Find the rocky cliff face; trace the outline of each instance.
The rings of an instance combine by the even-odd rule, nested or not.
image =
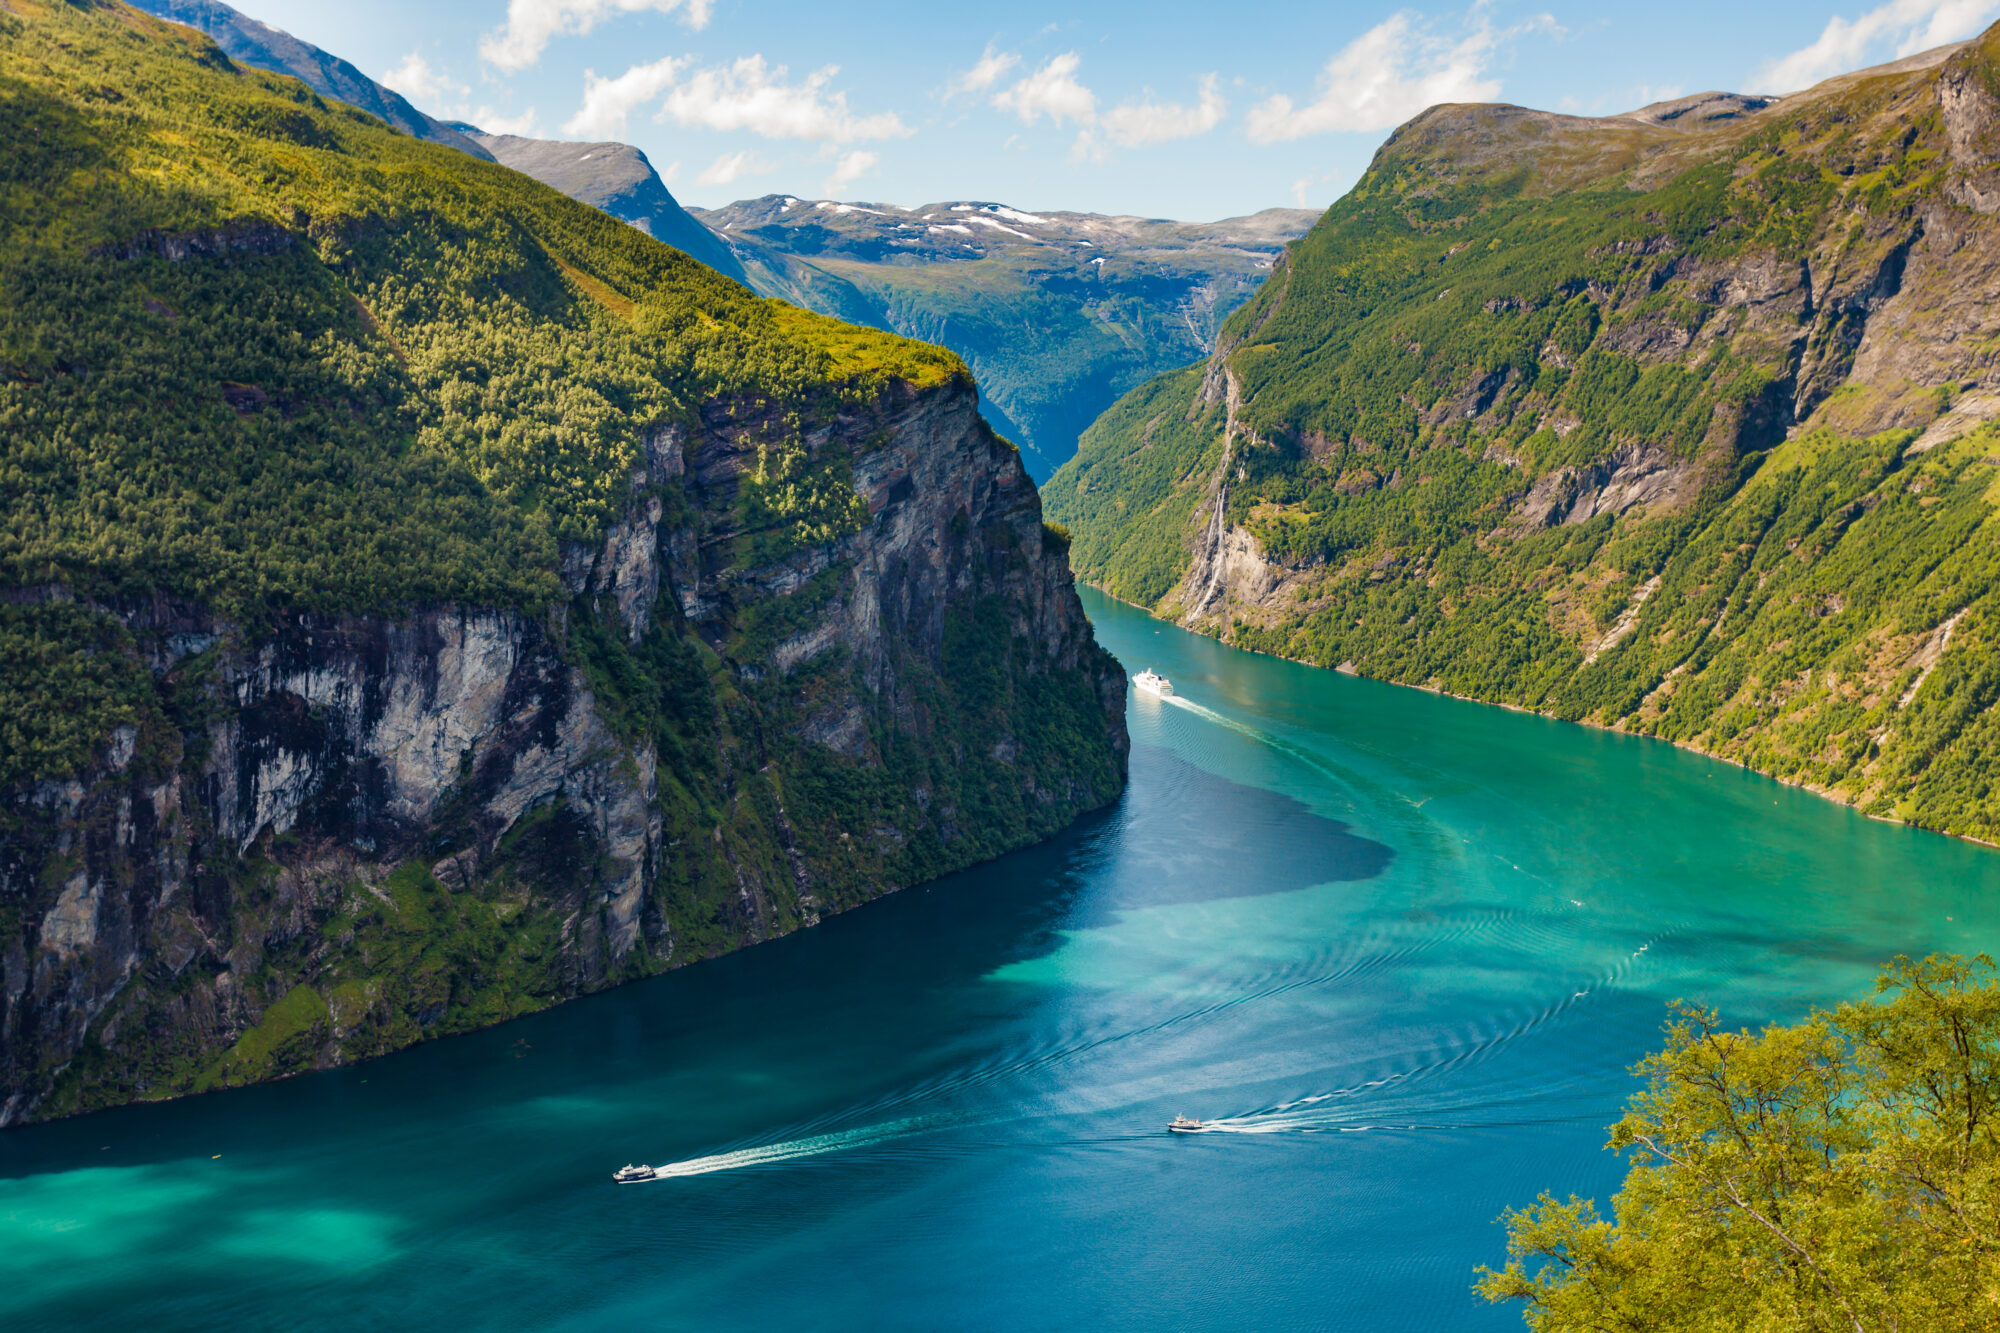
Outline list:
[[[158,684],[159,706],[111,736],[91,769],[11,794],[0,866],[0,1124],[325,1066],[492,1021],[813,923],[819,916],[1043,835],[1118,794],[1124,773],[1123,674],[1092,636],[1018,454],[986,428],[963,381],[921,392],[899,383],[806,429],[788,476],[844,475],[858,498],[847,530],[828,537],[752,501],[774,481],[775,406],[720,399],[649,439],[626,514],[599,543],[563,549],[569,604],[543,616],[471,606],[428,606],[400,618],[287,616],[268,626],[233,625],[170,598],[109,605]],[[43,587],[14,600],[63,600],[64,589]]]

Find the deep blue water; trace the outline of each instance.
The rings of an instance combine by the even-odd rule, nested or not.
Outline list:
[[[1177,703],[1134,697],[1132,787],[1124,802],[1048,844],[858,910],[802,934],[504,1026],[338,1072],[0,1134],[0,1324],[9,1327],[877,1328],[1502,1329],[1519,1321],[1470,1297],[1474,1266],[1501,1258],[1500,1210],[1548,1190],[1609,1196],[1623,1167],[1599,1148],[1672,997],[1700,998],[1749,1023],[1858,995],[1893,952],[2000,947],[2000,858],[1990,851],[1865,820],[1821,800],[1668,747],[1334,675],[1223,648],[1086,593],[1100,636],[1133,670],[1154,665],[1177,683]],[[672,1165],[673,1179],[618,1189],[607,1173],[631,1159]],[[1222,1133],[1169,1137],[1163,1123],[1177,1112],[1223,1120]]]

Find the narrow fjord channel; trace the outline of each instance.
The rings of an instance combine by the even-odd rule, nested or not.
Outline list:
[[[1132,787],[1122,803],[1046,845],[833,919],[817,929],[500,1027],[336,1072],[0,1134],[0,1323],[12,1329],[82,1327],[114,1308],[133,1326],[349,1328],[437,1320],[450,1327],[1007,1328],[1508,1328],[1518,1316],[1474,1304],[1472,1267],[1501,1257],[1500,1209],[1547,1189],[1609,1197],[1623,1167],[1598,1148],[1673,997],[1708,1000],[1734,1022],[1758,1023],[1861,994],[1891,954],[2000,947],[2000,853],[1867,820],[1812,796],[1666,746],[1350,678],[1224,648],[1085,591],[1099,636],[1129,667],[1168,674],[1180,698],[1133,697]],[[666,1180],[619,1189],[608,1174],[629,1160],[671,1164]],[[1220,1120],[1220,1132],[1169,1137],[1164,1122],[1178,1112]]]

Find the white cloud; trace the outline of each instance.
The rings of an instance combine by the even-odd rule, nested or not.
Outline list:
[[[697,31],[705,27],[712,13],[713,0],[509,0],[507,17],[501,28],[480,40],[480,57],[504,70],[514,72],[533,66],[551,41],[560,36],[587,33],[603,21],[615,15],[640,12],[679,13],[684,24]]]
[[[1073,51],[1050,58],[1042,67],[990,98],[993,106],[1017,114],[1024,123],[1032,125],[1045,115],[1057,127],[1069,121],[1079,128],[1069,156],[1073,162],[1104,162],[1107,151],[1098,131],[1120,146],[1137,147],[1206,133],[1217,126],[1227,113],[1228,103],[1220,94],[1217,76],[1210,74],[1201,79],[1198,102],[1193,105],[1154,102],[1149,91],[1144,99],[1121,104],[1099,117],[1096,95],[1076,78],[1081,59]]]
[[[459,100],[468,96],[471,90],[450,78],[446,71],[433,69],[419,52],[412,52],[393,70],[383,77],[382,83],[434,114],[446,119],[468,122],[491,134],[533,136],[538,133],[536,113],[532,107],[517,114],[508,114],[484,103],[474,108]]]
[[[1104,115],[1102,125],[1113,140],[1126,147],[1135,147],[1199,135],[1213,130],[1226,115],[1228,104],[1219,92],[1217,75],[1209,74],[1201,80],[1199,102],[1194,106],[1151,102],[1149,93],[1147,101],[1124,103]]]
[[[412,102],[434,105],[447,96],[463,97],[470,91],[467,87],[454,81],[443,71],[432,69],[420,53],[412,50],[398,66],[381,78],[383,85],[401,94]]]
[[[1284,95],[1274,96],[1249,111],[1246,128],[1252,140],[1272,142],[1331,132],[1371,132],[1392,128],[1429,106],[1445,102],[1490,101],[1499,94],[1502,83],[1489,72],[1507,42],[1529,30],[1560,31],[1546,14],[1514,28],[1496,29],[1486,17],[1483,5],[1475,5],[1459,35],[1441,34],[1408,13],[1398,13],[1359,36],[1330,59],[1320,79],[1316,99],[1301,107]]]
[[[1002,77],[1020,63],[1016,54],[998,52],[989,44],[978,62],[970,69],[951,78],[947,83],[944,94],[946,98],[983,92],[994,85]]]
[[[909,135],[909,130],[894,112],[860,117],[849,109],[845,92],[826,90],[838,67],[828,65],[796,84],[788,84],[786,66],[768,67],[761,55],[751,55],[726,66],[700,70],[666,94],[661,113],[679,124],[721,130],[745,130],[770,138],[791,138],[842,143]]]
[[[850,110],[845,92],[828,89],[839,68],[831,65],[791,84],[786,66],[769,67],[761,55],[751,55],[726,66],[690,70],[691,60],[668,58],[632,68],[616,78],[602,78],[587,70],[584,103],[564,128],[571,134],[613,137],[622,131],[626,117],[639,106],[658,100],[660,117],[685,126],[724,131],[747,131],[768,138],[814,140],[833,143],[906,136],[911,131],[894,112],[863,117]]]
[[[837,196],[857,180],[875,170],[880,160],[879,154],[872,151],[857,150],[846,154],[841,157],[823,187],[823,193],[829,196]]]
[[[775,167],[750,150],[721,155],[695,179],[698,186],[728,185],[743,177],[767,173]]]
[[[1051,58],[1042,68],[992,97],[992,104],[1000,109],[1016,112],[1026,124],[1034,124],[1040,115],[1047,115],[1057,126],[1068,120],[1084,126],[1094,123],[1096,116],[1096,96],[1074,78],[1081,61],[1073,51]]]
[[[536,111],[531,107],[517,115],[508,115],[483,104],[469,114],[456,117],[478,126],[484,133],[536,137],[538,133]]]
[[[668,57],[648,64],[634,66],[615,78],[601,78],[592,70],[586,70],[584,99],[577,112],[563,127],[565,133],[585,138],[612,139],[622,137],[627,117],[632,110],[659,97],[672,84],[687,60]]]
[[[1819,37],[1811,44],[1765,63],[1750,77],[1750,91],[1789,92],[1884,59],[1906,56],[1970,36],[2000,11],[1997,0],[1891,0],[1853,19],[1836,16],[1828,20]]]

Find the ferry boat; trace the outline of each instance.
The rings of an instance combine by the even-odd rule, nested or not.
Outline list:
[[[656,1179],[658,1174],[655,1168],[648,1165],[633,1165],[629,1164],[614,1173],[614,1182],[620,1184],[644,1182]]]
[[[1141,672],[1132,678],[1134,684],[1137,688],[1161,697],[1168,697],[1174,695],[1174,688],[1167,678],[1148,669]]]
[[[1197,1118],[1193,1118],[1177,1115],[1167,1126],[1169,1132],[1178,1133],[1195,1133],[1202,1132],[1207,1127],[1203,1121]]]

